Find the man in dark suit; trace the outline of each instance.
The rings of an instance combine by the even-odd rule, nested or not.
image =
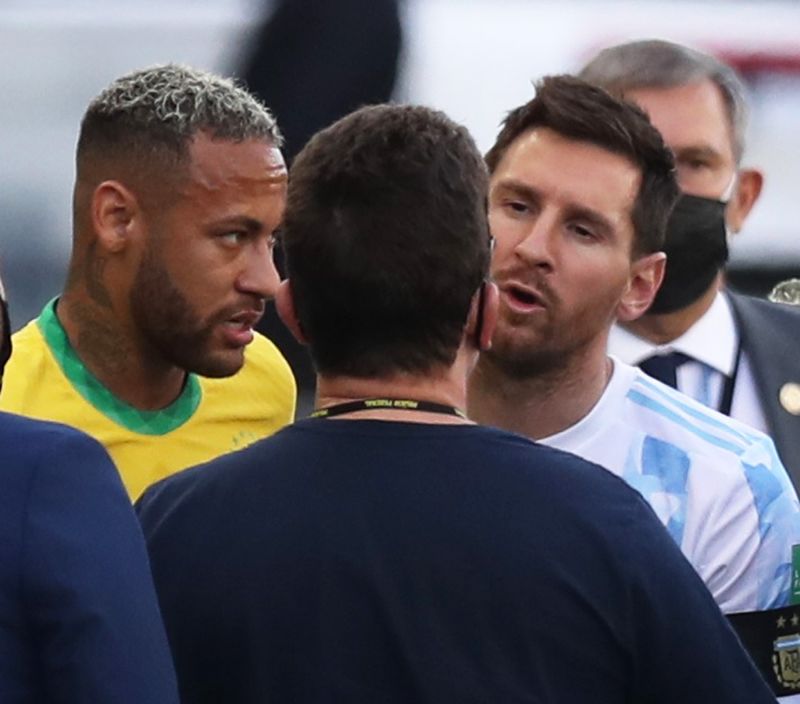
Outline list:
[[[684,195],[677,205],[668,228],[666,246],[668,261],[664,283],[647,315],[614,330],[609,343],[611,353],[670,383],[698,400],[771,435],[796,487],[800,487],[800,357],[797,353],[797,341],[800,337],[800,310],[723,290],[728,235],[739,231],[760,194],[764,178],[758,170],[742,167],[747,109],[742,82],[731,67],[713,57],[680,45],[656,39],[621,44],[602,51],[581,70],[581,77],[638,103],[647,113],[675,154],[679,183]]]
[[[141,533],[118,474],[104,449],[87,435],[67,427],[0,412],[0,688],[0,700],[5,704],[41,702],[58,703],[170,704],[178,701],[174,672],[156,600]],[[8,311],[0,284],[0,378],[11,350]]]

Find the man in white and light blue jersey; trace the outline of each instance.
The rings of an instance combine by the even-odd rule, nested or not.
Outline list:
[[[546,444],[583,456],[613,471],[645,497],[726,613],[776,608],[789,603],[792,544],[799,542],[797,499],[771,440],[761,433],[717,413],[614,358],[612,375],[602,396],[586,416],[567,429],[540,440]]]
[[[793,545],[800,543],[800,504],[770,438],[699,404],[607,355],[608,331],[615,320],[631,321],[646,311],[663,277],[666,256],[660,251],[668,218],[677,193],[671,157],[655,129],[638,109],[620,103],[618,120],[596,120],[597,100],[606,104],[610,96],[577,88],[567,111],[544,103],[539,96],[510,113],[487,160],[492,175],[489,200],[490,225],[497,244],[491,271],[501,292],[500,316],[491,351],[483,353],[470,382],[469,411],[474,420],[508,429],[587,458],[609,469],[641,492],[705,582],[724,613],[761,611],[789,604]]]

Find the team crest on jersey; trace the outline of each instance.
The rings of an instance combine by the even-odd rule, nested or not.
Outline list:
[[[792,613],[791,617],[781,615],[776,624],[778,632],[785,628],[795,631],[785,635],[779,635],[773,643],[773,669],[778,680],[784,687],[793,690],[800,690],[800,618],[797,613]],[[800,545],[792,545],[792,566],[790,604],[795,605],[800,604]]]
[[[772,657],[773,667],[777,680],[785,687],[792,690],[800,690],[800,617],[795,612],[789,619],[781,615],[776,624],[779,631],[785,628],[795,631],[786,635],[778,636],[773,643],[773,653]]]

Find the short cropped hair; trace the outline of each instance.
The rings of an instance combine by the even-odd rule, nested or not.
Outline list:
[[[710,80],[719,90],[725,106],[731,134],[733,152],[737,163],[741,161],[744,152],[748,113],[745,87],[737,72],[730,66],[710,55],[682,45],[662,40],[651,39],[626,43],[607,48],[599,52],[580,72],[580,77],[613,93],[624,96],[626,91],[647,88],[670,88]]]
[[[102,159],[115,164],[130,164],[139,174],[164,176],[188,162],[190,141],[199,132],[207,133],[212,139],[239,141],[250,139],[262,139],[280,147],[281,136],[273,116],[255,97],[229,79],[187,66],[169,64],[136,71],[117,79],[91,101],[82,120],[77,149],[77,168],[79,179],[84,169]]]
[[[494,172],[511,144],[522,134],[536,128],[548,128],[566,138],[589,143],[626,158],[641,171],[642,178],[632,212],[634,239],[632,255],[638,256],[660,250],[663,245],[667,221],[679,194],[673,156],[643,111],[633,104],[614,98],[604,90],[575,77],[562,75],[545,77],[535,85],[536,96],[527,103],[511,111],[506,118],[495,143],[485,156],[490,172]]]
[[[380,105],[362,108],[316,134],[294,160],[290,173],[287,207],[282,238],[297,316],[308,341],[316,369],[320,374],[375,378],[401,373],[423,374],[452,365],[462,340],[472,298],[489,272],[489,235],[486,208],[488,177],[483,160],[467,130],[440,112],[421,107]]]

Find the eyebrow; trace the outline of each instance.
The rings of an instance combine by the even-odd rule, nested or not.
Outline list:
[[[236,227],[241,228],[253,233],[261,232],[264,228],[264,224],[260,221],[254,218],[247,216],[233,215],[235,216],[224,217],[211,223],[212,227],[216,228],[227,227]]]
[[[495,187],[491,188],[490,197],[497,191],[509,192],[529,201],[537,201],[541,198],[538,191],[527,184],[515,179],[506,178],[500,181]]]
[[[614,226],[608,218],[594,209],[572,202],[567,202],[565,209],[568,219],[578,219],[588,221],[599,228],[607,235],[612,235],[615,230]],[[542,199],[539,191],[527,184],[514,179],[503,179],[492,190],[492,194],[498,191],[514,194],[530,202],[538,202]]]
[[[692,145],[690,146],[680,147],[673,152],[676,159],[698,158],[713,159],[718,160],[722,158],[722,154],[716,149],[710,146],[704,145]]]

